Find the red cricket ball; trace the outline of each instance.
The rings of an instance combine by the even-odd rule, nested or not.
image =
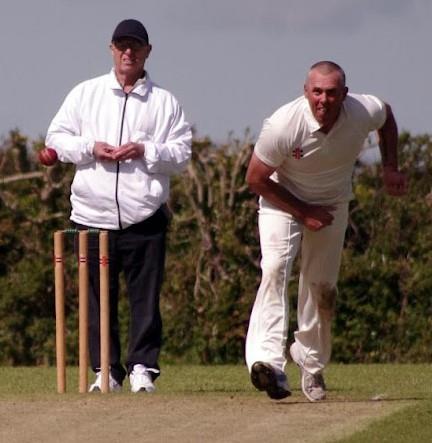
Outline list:
[[[55,164],[58,159],[57,153],[54,149],[47,147],[46,147],[39,151],[38,156],[40,163],[46,166],[51,166]]]

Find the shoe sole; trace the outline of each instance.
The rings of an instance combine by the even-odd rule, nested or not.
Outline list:
[[[280,400],[287,397],[291,395],[291,392],[278,386],[277,381],[276,375],[273,369],[268,365],[261,362],[257,362],[253,364],[251,371],[251,381],[254,387],[260,391],[266,391],[268,396],[272,399]]]

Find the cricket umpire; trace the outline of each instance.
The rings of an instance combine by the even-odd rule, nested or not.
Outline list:
[[[166,208],[170,187],[170,176],[182,172],[190,160],[192,134],[181,107],[172,94],[152,81],[144,67],[152,49],[147,31],[141,22],[134,19],[120,21],[113,32],[110,47],[114,67],[109,73],[80,83],[67,96],[48,129],[46,144],[55,149],[60,160],[75,164],[75,174],[71,190],[72,210],[70,220],[77,229],[97,228],[109,231],[110,290],[110,391],[120,391],[125,375],[129,375],[132,392],[150,392],[155,389],[154,382],[160,372],[158,361],[161,346],[162,324],[159,306],[159,297],[163,277],[165,253],[165,242],[168,220]],[[93,235],[89,240],[89,271],[90,275],[89,302],[89,315],[90,359],[96,378],[89,391],[101,390],[98,292],[99,282],[97,237]],[[124,273],[130,308],[129,344],[124,366],[121,357],[118,314],[119,273]]]

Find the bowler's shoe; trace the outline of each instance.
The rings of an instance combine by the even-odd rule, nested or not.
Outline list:
[[[293,343],[290,348],[290,353],[293,360],[297,365],[300,369],[301,373],[301,384],[302,390],[307,399],[312,402],[323,401],[326,397],[326,387],[325,383],[324,378],[321,372],[311,373],[306,370],[301,363],[300,360],[295,343]]]
[[[277,372],[270,364],[258,361],[253,364],[251,370],[251,382],[259,391],[265,391],[270,398],[276,400],[280,400],[291,395],[291,394],[286,376],[283,372]]]

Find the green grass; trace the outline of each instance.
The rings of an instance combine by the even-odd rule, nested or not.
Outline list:
[[[425,400],[420,403],[397,412],[385,418],[373,423],[366,429],[351,436],[351,437],[339,440],[335,443],[361,443],[365,442],[372,443],[415,443],[432,442],[432,400]]]
[[[162,365],[162,376],[156,381],[158,393],[177,395],[175,394],[236,393],[244,395],[256,395],[255,391],[250,384],[247,369],[243,366],[228,365],[222,366],[176,365]],[[30,395],[56,395],[56,368],[38,367],[0,367],[0,399]],[[78,389],[78,370],[75,366],[67,369],[67,395],[77,394]],[[128,395],[128,382],[126,378],[125,383],[124,395]],[[89,370],[89,381],[93,381],[93,375]]]
[[[348,438],[337,440],[337,443],[383,443],[387,442],[398,443],[415,443],[432,442],[432,390],[430,382],[431,366],[427,364],[415,365],[360,365],[334,366],[331,371],[335,377],[333,384],[329,378],[330,387],[347,399],[379,398],[383,401],[409,401],[415,403],[385,418],[372,422],[364,431],[358,432]]]
[[[432,399],[432,391],[430,387],[430,378],[431,366],[426,364],[410,364],[342,365],[332,364],[326,371],[325,376],[329,391],[329,401],[350,401],[367,400],[377,397],[383,400],[419,400]],[[258,395],[252,387],[245,366],[239,365],[177,365],[162,365],[162,375],[157,381],[158,392],[167,393],[236,393],[244,395]],[[56,370],[52,367],[0,367],[0,398],[8,395],[56,394]],[[73,367],[67,369],[67,379],[68,393],[77,392],[78,376],[77,368]],[[289,365],[287,372],[292,389],[296,392],[300,390],[299,373],[294,365]],[[89,381],[93,377],[89,372]]]
[[[408,406],[385,418],[376,420],[366,429],[338,442],[340,443],[375,442],[432,442],[432,390],[430,386],[430,378],[431,366],[426,364],[340,365],[332,364],[326,372],[326,382],[329,390],[328,401],[343,404],[347,402],[367,401],[400,402]],[[157,380],[158,393],[165,395],[204,395],[209,394],[239,396],[263,396],[253,389],[250,383],[246,368],[240,365],[201,366],[195,365],[162,365],[162,376]],[[36,400],[42,398],[59,399],[64,397],[56,393],[55,368],[37,367],[0,367],[0,399],[29,399]],[[290,364],[287,371],[293,391],[293,397],[302,398],[299,383],[299,372]],[[77,376],[78,372],[76,368],[68,368],[68,392],[65,396],[77,396]],[[126,388],[121,395],[130,395]]]

